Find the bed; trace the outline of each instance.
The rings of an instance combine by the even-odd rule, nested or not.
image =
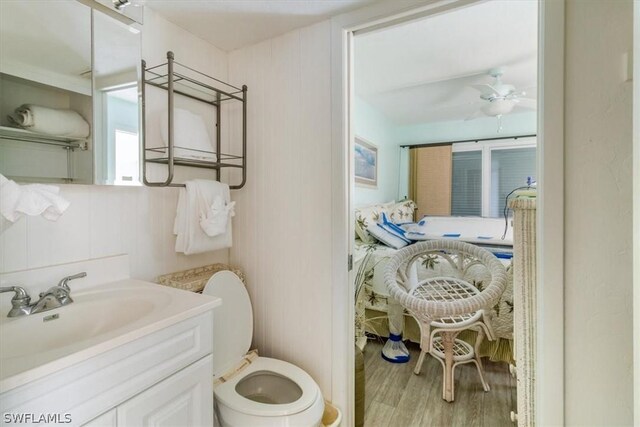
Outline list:
[[[385,263],[397,250],[380,243],[370,240],[365,242],[358,238],[355,242],[354,259],[354,270],[358,273],[356,283],[356,341],[361,347],[365,345],[367,334],[386,338],[389,334],[387,314],[388,310],[388,294],[382,278]],[[510,259],[501,259],[507,270],[509,278],[506,289],[498,303],[488,311],[492,326],[497,337],[496,341],[484,341],[480,351],[481,357],[488,357],[493,361],[513,363],[513,273]],[[430,257],[425,257],[416,267],[418,280],[431,277],[452,275],[453,268]],[[481,290],[489,277],[488,271],[482,265],[469,269],[464,279]],[[418,343],[420,342],[420,331],[417,323],[410,314],[406,313],[403,338]],[[466,331],[459,337],[473,343],[475,332]],[[507,252],[511,249],[506,245],[503,250]]]

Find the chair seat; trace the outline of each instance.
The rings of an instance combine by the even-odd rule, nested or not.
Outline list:
[[[475,356],[475,352],[472,346],[464,341],[456,338],[453,345],[453,358],[454,362],[459,363],[472,360]],[[430,350],[430,354],[441,359],[445,359],[444,347],[441,336],[437,336],[432,341],[432,346]]]

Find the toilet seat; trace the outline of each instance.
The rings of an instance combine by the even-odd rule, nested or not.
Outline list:
[[[319,387],[308,373],[289,362],[259,356],[238,372],[233,373],[232,368],[237,367],[247,354],[252,341],[253,325],[252,307],[247,290],[241,280],[231,271],[220,271],[212,276],[203,290],[203,294],[215,296],[222,299],[222,305],[215,310],[213,320],[213,343],[214,381],[226,378],[230,379],[213,386],[217,413],[222,426],[241,426],[280,427],[285,425],[320,426],[324,407],[324,400]],[[231,377],[224,377],[229,373]]]
[[[294,365],[280,360],[263,357],[259,357],[230,380],[217,386],[214,390],[215,397],[222,404],[236,411],[249,415],[269,417],[286,416],[302,412],[311,406],[319,397],[319,388],[312,378],[303,370]],[[295,402],[284,404],[271,404],[256,402],[241,395],[236,390],[237,384],[252,373],[265,371],[279,375],[293,381],[302,391],[301,395]]]

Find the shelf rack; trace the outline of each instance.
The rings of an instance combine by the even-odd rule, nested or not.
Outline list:
[[[74,181],[74,171],[72,154],[76,149],[81,150],[88,150],[88,138],[77,138],[63,137],[44,134],[34,132],[24,129],[5,126],[0,126],[0,141],[14,142],[15,141],[31,143],[59,147],[66,150],[66,160],[67,176],[58,178],[66,183],[70,183]],[[24,182],[26,177],[19,176],[12,179],[17,179]],[[41,182],[43,178],[38,178],[38,182]],[[55,179],[53,182],[57,182]]]
[[[159,65],[147,68],[146,61],[142,60],[142,88],[141,92],[143,157],[143,181],[146,186],[167,187],[184,187],[183,183],[174,183],[174,166],[183,166],[216,170],[216,180],[220,180],[221,168],[237,168],[242,170],[242,179],[239,184],[230,185],[230,189],[240,189],[246,184],[247,123],[246,119],[247,105],[247,86],[237,87],[200,72],[176,61],[173,52],[169,51],[167,55],[167,62]],[[174,97],[177,94],[215,107],[216,133],[216,150],[211,152],[174,146]],[[145,124],[145,112],[146,84],[167,91],[168,121],[167,145],[159,147],[147,147]],[[242,155],[221,153],[221,107],[224,102],[240,102],[242,107]],[[163,181],[148,181],[147,176],[147,163],[167,164],[167,178]],[[189,156],[176,155],[176,148],[182,153],[189,153]]]
[[[32,132],[24,129],[10,127],[4,126],[0,126],[0,139],[14,141],[28,142],[40,144],[58,146],[67,149],[78,149],[87,150],[87,142],[86,138],[71,138],[54,136]]]

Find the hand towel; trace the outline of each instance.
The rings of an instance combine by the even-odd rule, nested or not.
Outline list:
[[[215,150],[206,128],[203,118],[199,115],[184,109],[178,108],[174,108],[174,156],[176,157],[216,161],[216,155],[212,152]],[[161,137],[165,145],[168,145],[168,112],[164,111],[160,119],[161,129]]]
[[[39,184],[20,185],[0,174],[0,211],[2,219],[0,226],[2,232],[25,215],[34,216],[42,215],[45,219],[52,221],[56,221],[64,212],[70,204],[68,201],[59,195],[59,188],[55,186]]]
[[[215,181],[203,180],[186,181],[186,187],[180,190],[176,218],[174,224],[174,232],[177,236],[175,250],[187,255],[211,251],[231,247],[232,243],[232,234],[231,219],[234,209],[234,202],[230,202],[230,191],[228,185]],[[214,232],[214,236],[209,236],[203,228],[207,228],[209,232]]]
[[[51,108],[30,104],[24,104],[16,109],[12,115],[7,116],[10,123],[20,128],[34,132],[44,134],[61,137],[76,138],[87,138],[90,134],[90,127],[86,120],[76,111]]]
[[[229,219],[235,215],[235,209],[234,211],[235,202],[226,203],[222,196],[218,195],[214,198],[213,204],[200,214],[200,225],[203,230],[208,236],[213,237],[222,234],[226,232]],[[199,195],[200,201],[207,206],[202,194]]]

